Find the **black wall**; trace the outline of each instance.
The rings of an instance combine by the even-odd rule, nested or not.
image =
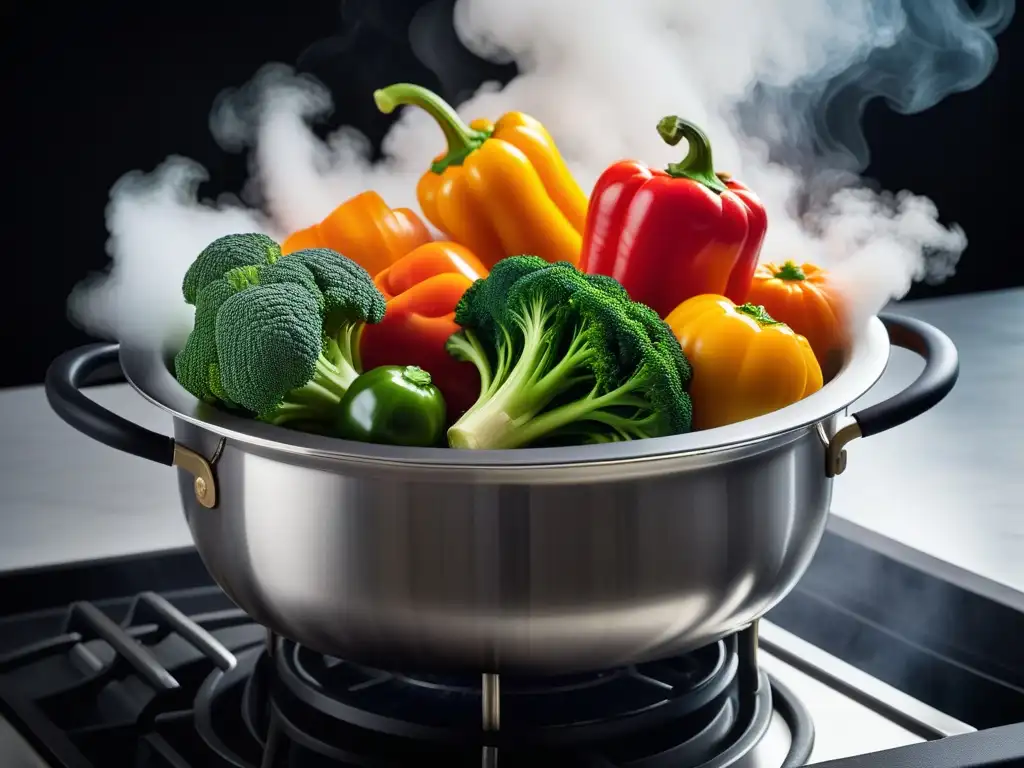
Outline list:
[[[49,361],[59,352],[88,339],[66,320],[65,300],[75,282],[106,264],[104,210],[110,185],[128,169],[151,169],[172,153],[200,161],[213,174],[203,196],[241,187],[245,159],[220,151],[209,134],[208,117],[213,98],[225,87],[244,84],[265,61],[294,62],[316,39],[359,28],[348,40],[347,53],[336,53],[328,65],[314,56],[305,63],[332,88],[336,101],[362,106],[345,111],[348,118],[379,140],[389,121],[374,110],[370,93],[383,82],[411,79],[436,88],[441,84],[409,52],[404,26],[421,0],[348,0],[340,13],[337,2],[265,3],[213,0],[207,2],[62,4],[9,0],[0,10],[3,99],[0,166],[3,170],[6,279],[2,330],[5,364],[0,366],[0,387],[39,383]],[[1017,17],[999,39],[1001,59],[993,75],[978,89],[953,97],[923,115],[897,116],[879,102],[870,106],[864,124],[873,155],[868,173],[889,189],[908,188],[933,199],[946,218],[963,225],[971,242],[954,278],[939,287],[915,286],[911,298],[1024,285],[1019,231],[1024,224],[1015,175],[1022,167],[1023,21]],[[477,78],[487,79],[503,72],[488,66]]]

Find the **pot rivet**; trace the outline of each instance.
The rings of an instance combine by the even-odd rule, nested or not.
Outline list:
[[[201,500],[207,495],[207,485],[205,481],[202,477],[196,477],[194,483],[194,488],[196,496]]]

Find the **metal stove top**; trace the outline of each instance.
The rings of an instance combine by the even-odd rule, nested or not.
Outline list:
[[[994,641],[983,628],[1000,626],[1011,639],[1024,622],[1021,612],[959,589],[843,537],[828,534],[818,559],[796,591],[758,626],[689,656],[605,673],[541,680],[502,680],[500,696],[487,697],[485,681],[376,670],[317,655],[264,632],[213,586],[193,550],[10,574],[0,581],[0,762],[6,768],[193,768],[282,768],[417,765],[428,759],[454,767],[558,764],[562,768],[790,768],[811,765],[833,768],[979,768],[1024,764],[1024,723],[1021,651]],[[837,567],[852,575],[867,567],[919,590],[923,601],[941,593],[947,612],[938,649],[936,627],[919,621],[910,631],[880,605],[855,605],[834,575]],[[971,619],[977,643],[965,648],[964,637],[948,626]]]
[[[805,765],[974,730],[864,675],[769,623],[761,628],[756,693],[746,714],[743,701],[726,701],[725,686],[742,675],[741,635],[682,658],[590,675],[507,683],[501,693],[501,718],[491,735],[482,729],[481,681],[390,673],[332,660],[276,638],[268,650],[267,634],[212,587],[173,593],[143,593],[127,601],[77,602],[66,609],[58,629],[55,615],[46,637],[6,654],[0,662],[0,692],[9,721],[8,742],[25,765],[90,766],[199,766],[410,765],[427,755],[451,765],[521,766],[564,748],[562,765],[769,768]],[[459,740],[501,741],[521,748],[528,734],[543,734],[548,749],[519,758],[500,746],[460,745]],[[272,679],[282,684],[272,714],[261,713],[257,688]],[[829,686],[831,677],[855,682],[864,698],[863,704]],[[47,623],[39,615],[21,618],[22,628]],[[265,758],[268,741],[289,752]],[[782,660],[799,657],[798,668]],[[583,754],[573,746],[589,745]]]

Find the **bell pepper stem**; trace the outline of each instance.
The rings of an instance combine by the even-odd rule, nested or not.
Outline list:
[[[779,279],[789,281],[801,281],[806,279],[806,275],[801,268],[792,261],[786,261],[780,269],[772,276]]]
[[[701,184],[718,194],[727,191],[727,187],[718,177],[715,172],[710,141],[708,137],[699,127],[677,116],[668,116],[658,121],[657,132],[668,145],[675,146],[685,137],[688,145],[688,153],[681,162],[669,164],[666,168],[666,173],[675,178],[685,178]]]
[[[405,366],[401,374],[403,379],[414,385],[424,387],[432,383],[432,377],[428,372],[417,366]]]
[[[750,317],[756,321],[759,326],[765,327],[775,325],[781,325],[782,323],[772,318],[767,312],[763,305],[754,305],[750,302],[736,306],[736,311]]]
[[[473,130],[461,119],[453,108],[438,95],[421,86],[407,83],[399,83],[374,91],[375,104],[382,113],[389,114],[402,105],[416,106],[427,112],[436,122],[444,134],[447,144],[446,155],[430,165],[433,173],[442,174],[447,167],[461,165],[465,158],[482,145],[490,136],[490,132]]]

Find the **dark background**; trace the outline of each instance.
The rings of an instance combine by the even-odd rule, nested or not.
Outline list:
[[[258,3],[222,0],[149,4],[111,3],[57,5],[11,0],[0,11],[4,92],[1,160],[6,191],[4,272],[9,280],[3,301],[4,365],[0,365],[0,387],[39,383],[50,360],[61,351],[89,339],[66,319],[65,299],[77,280],[106,265],[104,211],[110,186],[129,169],[152,169],[171,153],[196,159],[212,173],[202,196],[238,190],[244,180],[245,160],[219,150],[209,132],[208,117],[215,96],[225,87],[243,84],[267,61],[296,62],[322,79],[346,108],[345,116],[377,142],[392,119],[377,113],[370,94],[383,83],[406,79],[421,83],[454,100],[483,80],[510,76],[510,69],[466,61],[444,75],[444,82],[417,60],[408,45],[408,24],[422,0],[351,0],[338,2]],[[959,222],[971,241],[954,278],[939,286],[916,285],[910,299],[1024,285],[1019,232],[1024,223],[1015,173],[1021,169],[1021,101],[1024,96],[1022,22],[1018,15],[999,39],[1000,60],[992,76],[978,89],[951,97],[928,112],[914,116],[896,115],[880,102],[869,105],[864,126],[873,157],[867,174],[887,189],[909,189],[933,199],[947,221]]]

